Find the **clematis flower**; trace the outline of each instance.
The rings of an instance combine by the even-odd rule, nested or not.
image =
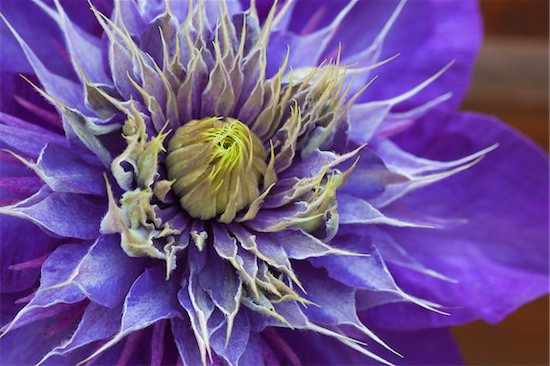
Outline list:
[[[455,112],[465,92],[480,39],[480,21],[475,1],[294,1],[246,4],[235,1],[93,1],[85,6],[78,1],[17,1],[2,2],[2,111],[0,115],[2,227],[2,357],[2,364],[232,365],[339,364],[456,364],[461,358],[446,327],[480,319],[495,323],[523,304],[548,292],[548,161],[546,155],[526,139],[489,116]]]

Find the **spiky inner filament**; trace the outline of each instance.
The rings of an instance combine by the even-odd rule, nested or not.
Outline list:
[[[166,161],[169,178],[175,181],[172,187],[180,199],[180,204],[191,216],[205,220],[219,216],[219,221],[229,223],[235,218],[236,213],[250,205],[261,194],[260,187],[267,169],[266,158],[267,154],[261,142],[246,125],[235,119],[214,117],[200,120],[192,120],[178,129],[168,145],[168,155]]]

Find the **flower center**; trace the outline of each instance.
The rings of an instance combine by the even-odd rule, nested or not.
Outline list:
[[[178,128],[169,144],[166,162],[170,179],[174,180],[173,189],[180,199],[180,204],[191,216],[205,220],[221,215],[219,219],[222,222],[232,222],[237,212],[249,206],[260,194],[260,185],[267,168],[266,161],[266,152],[261,142],[246,125],[236,119],[212,117],[199,120],[193,120]]]

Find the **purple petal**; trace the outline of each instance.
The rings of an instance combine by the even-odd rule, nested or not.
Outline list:
[[[106,307],[113,308],[121,304],[135,280],[143,270],[144,263],[142,259],[138,258],[132,258],[125,254],[120,245],[120,239],[118,235],[101,235],[94,244],[91,250],[80,264],[78,268],[78,274],[74,277],[74,281],[79,284],[89,299],[98,304]]]
[[[308,292],[306,296],[310,300],[319,305],[306,308],[304,312],[310,321],[320,324],[351,326],[354,331],[358,332],[358,338],[363,338],[365,335],[392,352],[393,345],[389,345],[379,338],[377,334],[365,326],[359,319],[357,315],[356,302],[356,289],[344,285],[337,281],[330,279],[324,271],[317,270],[306,264],[299,267],[298,272],[299,278],[303,280]]]
[[[199,283],[201,288],[208,293],[218,308],[227,316],[234,317],[238,310],[240,303],[241,290],[242,282],[236,273],[234,268],[226,261],[221,258],[215,251],[211,250],[208,256],[208,262],[202,271],[199,275]]]
[[[345,254],[326,244],[310,234],[300,230],[282,230],[284,231],[266,234],[258,234],[260,238],[268,237],[267,244],[272,245],[278,245],[283,248],[288,258],[293,259],[302,260],[308,258],[324,256],[330,254]]]
[[[145,52],[151,55],[157,64],[160,65],[167,61],[163,59],[163,38],[167,45],[169,45],[174,41],[179,24],[175,17],[162,14],[156,18],[146,26],[140,37],[140,48]],[[157,99],[160,104],[165,103],[165,100],[162,101]],[[161,39],[161,33],[162,31],[162,38]],[[187,9],[181,9],[185,11]]]
[[[104,168],[99,166],[100,162],[94,156],[86,156],[87,161],[82,160],[82,154],[78,154],[71,150],[62,146],[53,144],[48,144],[41,153],[36,165],[39,174],[53,191],[58,192],[103,195],[105,194],[105,182],[103,178],[103,174]]]
[[[206,355],[206,349],[210,353],[209,337],[211,324],[213,323],[209,321],[215,312],[215,306],[213,301],[204,290],[200,287],[199,282],[198,273],[206,264],[206,255],[205,251],[199,251],[197,247],[194,245],[189,248],[189,277],[182,280],[182,287],[178,294],[178,300],[189,316],[194,335],[201,351],[201,356],[204,362]]]
[[[28,219],[43,228],[59,236],[82,239],[93,239],[97,237],[99,233],[99,227],[100,221],[106,210],[106,205],[94,198],[88,196],[71,193],[63,193],[51,192],[47,187],[42,189],[30,198],[15,205],[1,208],[2,213]]]
[[[464,364],[460,351],[450,331],[444,328],[422,330],[411,332],[393,332],[376,330],[376,333],[384,339],[403,356],[403,359],[391,354],[383,353],[387,360],[398,365],[405,365],[414,366],[418,365],[435,366],[445,365],[447,366]],[[379,345],[373,344],[372,347],[373,352],[381,355],[383,351]]]
[[[30,268],[22,270],[11,270],[10,266],[26,262],[48,254],[55,248],[55,239],[48,236],[37,226],[24,220],[17,218],[4,216],[0,220],[0,233],[1,271],[0,273],[2,293],[23,291],[27,289],[35,283],[38,278],[40,271],[40,265]]]
[[[341,190],[342,191],[366,199],[370,199],[380,195],[385,191],[387,185],[406,181],[406,178],[389,170],[382,159],[373,151],[369,148],[363,148],[360,153],[360,158],[354,170]]]
[[[140,13],[139,9],[138,4],[132,1],[116,1],[114,5],[115,7],[114,14],[120,14],[121,19],[123,19],[126,27],[130,34],[135,37],[139,36],[142,32],[146,25],[145,21]]]
[[[330,365],[381,365],[362,354],[351,349],[349,347],[334,339],[326,336],[310,333],[299,332],[292,330],[282,329],[278,331],[286,343],[290,345],[303,365],[329,366]]]
[[[251,333],[246,348],[243,353],[240,360],[240,365],[260,365],[265,364],[264,359],[263,349],[264,343],[259,336],[255,333]]]
[[[159,366],[162,364],[165,348],[165,340],[167,321],[162,319],[161,321],[154,323],[152,333],[150,344],[151,342],[151,355],[150,366]]]
[[[481,146],[498,142],[500,147],[488,155],[482,163],[448,180],[405,197],[399,203],[435,217],[468,219],[465,225],[454,225],[445,230],[421,230],[395,229],[390,232],[397,242],[418,261],[427,267],[456,280],[457,284],[441,281],[399,268],[391,270],[403,288],[412,294],[450,306],[452,317],[440,317],[404,304],[394,304],[369,311],[369,319],[377,317],[388,319],[390,313],[390,321],[378,325],[396,329],[416,329],[420,327],[458,324],[481,318],[496,323],[523,304],[548,292],[548,158],[532,143],[494,119],[474,114],[463,114],[447,121],[419,124],[403,136],[412,152],[431,159],[450,160],[478,150]]]
[[[21,36],[18,32],[18,30],[13,28],[6,18],[3,18],[3,20],[10,30],[23,50],[36,75],[43,86],[46,92],[63,103],[72,107],[76,107],[80,110],[86,110],[84,105],[83,90],[80,84],[69,79],[51,72],[28,44]],[[35,29],[33,25],[31,28]]]
[[[59,303],[72,303],[82,300],[84,294],[97,303],[111,307],[115,307],[120,304],[126,295],[130,286],[141,270],[140,261],[125,255],[119,245],[116,236],[102,236],[90,247],[84,244],[66,245],[59,247],[48,259],[42,268],[41,287],[32,300],[18,316],[16,326],[18,327],[26,323],[48,315],[48,309]],[[114,264],[109,265],[111,260]]]
[[[343,284],[328,277],[325,271],[314,268],[307,264],[303,264],[297,267],[297,272],[307,291],[307,298],[320,306],[310,306],[303,311],[310,320],[317,323],[334,324],[351,324],[359,321],[356,315],[355,302],[355,289],[344,285]]]
[[[121,325],[116,335],[86,359],[91,359],[119,343],[122,339],[131,334],[147,327],[162,319],[169,319],[180,316],[180,308],[176,296],[178,284],[174,278],[168,281],[166,280],[164,271],[160,268],[152,268],[145,271],[133,284],[124,302]]]
[[[343,193],[337,195],[339,219],[340,224],[362,224],[367,225],[382,224],[400,227],[409,227],[422,226],[387,216],[375,208],[367,201],[357,197]]]
[[[430,85],[434,83],[452,67],[454,63],[447,63],[445,67],[441,68],[441,66],[434,70],[432,75],[421,83],[412,87],[401,94],[394,94],[390,99],[371,101],[361,104],[356,104],[351,107],[350,112],[351,125],[350,126],[350,138],[359,144],[368,143],[374,135],[385,128],[388,128],[391,119],[396,119],[399,124],[399,116],[401,116],[401,123],[419,118],[426,114],[430,109],[449,99],[451,93],[436,96],[433,100],[429,100],[425,104],[404,112],[396,113],[391,112],[397,106],[405,104],[419,94],[423,94],[424,89],[430,90]],[[358,85],[358,89],[363,85]]]
[[[100,39],[94,37],[84,32],[77,23],[73,23],[60,3],[56,2],[57,15],[55,19],[63,33],[69,54],[72,56],[71,60],[76,73],[80,75],[79,68],[81,68],[83,73],[91,82],[98,83],[109,84],[110,80],[105,71]]]
[[[0,362],[4,365],[34,365],[50,350],[56,346],[62,341],[71,335],[73,328],[71,325],[57,332],[50,332],[54,328],[67,317],[67,313],[61,313],[56,316],[38,321],[21,328],[13,330],[5,335],[0,341]]]
[[[177,281],[173,279],[166,281],[165,274],[161,268],[153,268],[145,271],[134,283],[131,288],[125,301],[121,330],[137,329],[141,329],[161,319],[168,319],[180,315],[180,308],[176,298],[176,294],[178,286]]]
[[[213,29],[216,22],[220,16],[220,6],[214,2],[206,2],[204,3],[206,15]],[[239,0],[227,0],[227,6],[229,15],[232,15],[242,11],[243,8]]]
[[[5,1],[1,3],[0,11],[12,24],[20,33],[22,37],[28,41],[29,45],[36,53],[39,58],[44,61],[48,68],[57,74],[69,77],[73,75],[72,70],[69,66],[69,60],[62,55],[65,52],[61,34],[55,23],[30,0],[22,0],[20,1]],[[33,70],[26,58],[18,43],[3,22],[0,22],[0,42],[2,45],[0,55],[0,69],[3,71],[9,71],[17,73],[32,73]],[[40,28],[40,32],[35,31]]]
[[[55,143],[61,145],[66,145],[66,141],[63,137],[44,128],[32,124],[12,116],[0,112],[0,140],[5,144],[16,151],[34,158],[38,157],[45,145],[49,143]]]
[[[445,276],[425,266],[417,260],[397,243],[391,236],[382,229],[374,228],[369,228],[369,237],[371,237],[381,255],[386,263],[389,263],[421,273],[425,275],[451,282],[456,282],[455,280]]]
[[[303,67],[315,67],[321,62],[320,57],[326,50],[332,39],[348,13],[354,8],[355,1],[350,1],[345,7],[334,13],[334,19],[324,27],[308,34],[298,35],[286,32],[272,32],[268,46],[268,75],[272,75],[276,73],[278,68],[283,64],[285,55],[288,47],[290,47],[289,65],[295,69]]]
[[[245,229],[240,225],[231,225],[230,229],[240,243],[242,248],[258,256],[258,254],[262,255],[266,258],[269,258],[269,263],[273,266],[284,271],[292,271],[290,263],[284,249],[268,235],[261,233],[252,233]]]
[[[67,244],[59,247],[51,254],[41,268],[40,292],[38,290],[31,300],[11,321],[11,322],[2,329],[11,331],[31,322],[57,314],[65,309],[65,304],[73,304],[82,301],[85,297],[81,289],[76,282],[72,281],[73,272],[78,265],[86,256],[90,249],[90,246],[85,244]]]
[[[432,365],[436,366],[445,365],[462,365],[463,362],[458,349],[450,332],[445,329],[435,329],[412,332],[402,332],[376,331],[381,337],[387,340],[389,344],[394,345],[399,352],[403,354],[404,359],[390,353],[374,343],[369,345],[369,349],[376,354],[383,355],[385,359],[397,365]],[[375,361],[351,349],[345,345],[332,338],[306,333],[300,333],[292,330],[280,329],[279,332],[287,344],[291,346],[303,365],[381,365]]]
[[[215,331],[211,336],[212,349],[220,356],[227,361],[230,365],[247,364],[239,362],[249,343],[250,331],[250,327],[248,318],[244,312],[240,311],[235,318],[234,327],[226,347],[227,323]]]
[[[39,125],[56,132],[60,134],[62,130],[61,118],[57,114],[53,106],[46,101],[29,83],[18,74],[6,72],[0,72],[0,110],[5,114],[16,116],[25,121],[32,121],[34,124]],[[34,76],[30,78],[38,83]]]
[[[75,332],[67,342],[61,345],[56,347],[49,352],[45,358],[52,357],[58,355],[64,355],[88,344],[101,340],[109,338],[115,334],[119,328],[122,312],[121,306],[120,308],[109,309],[93,303],[89,303]]]
[[[427,90],[410,102],[410,106],[417,106],[451,91],[454,96],[453,101],[443,105],[448,110],[453,110],[461,103],[468,86],[474,61],[481,43],[482,30],[478,4],[474,1],[453,0],[449,1],[431,0],[414,1],[407,2],[385,38],[380,58],[382,61],[400,52],[400,57],[375,70],[381,76],[380,83],[370,89],[362,96],[363,100],[386,99],[411,88],[429,78],[433,72],[453,60],[457,60],[452,68],[443,75],[440,80]],[[361,51],[371,45],[397,5],[398,1],[375,0],[377,1],[361,1],[346,19],[336,39],[343,41],[343,62],[349,56]],[[464,29],[469,29],[465,34]]]
[[[201,356],[199,352],[199,348],[192,330],[188,319],[175,318],[171,320],[172,330],[177,348],[180,356],[185,366],[200,365],[201,363]]]
[[[353,288],[366,289],[378,291],[392,291],[397,289],[394,281],[387,269],[383,260],[377,252],[375,247],[369,238],[351,232],[356,230],[349,229],[346,234],[342,229],[339,233],[333,240],[332,243],[340,249],[344,249],[361,253],[367,253],[371,256],[358,257],[337,255],[317,258],[311,258],[310,261],[317,267],[323,267],[327,269],[329,276]]]
[[[88,6],[82,6],[82,4],[78,4],[71,0],[59,0],[69,18],[76,23],[85,31],[91,35],[100,37],[102,30],[97,21],[97,20]],[[110,0],[101,0],[95,2],[94,5],[105,14],[111,14],[113,10],[113,5],[114,1]]]
[[[26,198],[27,198],[37,192],[45,183],[38,177],[0,177],[0,205],[13,204]]]

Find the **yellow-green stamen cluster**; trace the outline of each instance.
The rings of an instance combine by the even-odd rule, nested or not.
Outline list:
[[[261,194],[260,187],[267,168],[266,152],[261,142],[246,125],[236,119],[212,117],[200,120],[192,120],[178,129],[169,144],[166,162],[169,178],[176,181],[172,187],[180,199],[181,206],[192,216],[205,220],[221,215],[219,219],[222,222],[231,222],[239,211],[250,205]]]

